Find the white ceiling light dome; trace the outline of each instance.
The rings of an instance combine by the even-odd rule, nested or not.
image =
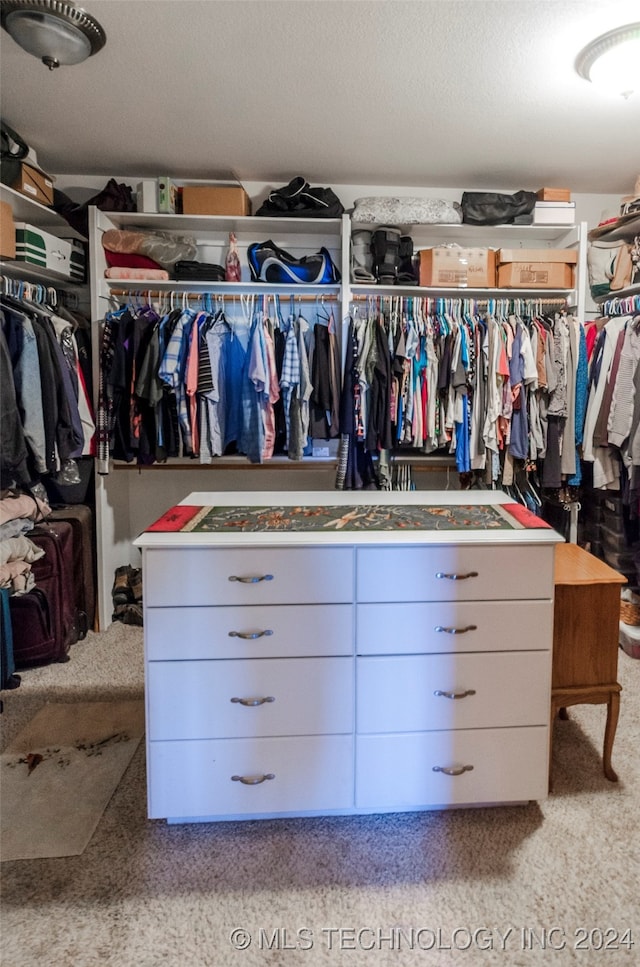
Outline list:
[[[0,0],[0,21],[2,26],[23,49],[37,57],[51,70],[60,66],[80,63],[103,48],[106,42],[106,33],[98,22],[84,10],[62,0]]]
[[[579,75],[606,91],[621,95],[626,98],[630,97],[635,91],[640,90],[640,23],[632,23],[612,30],[595,39],[582,50],[576,60],[576,69]]]

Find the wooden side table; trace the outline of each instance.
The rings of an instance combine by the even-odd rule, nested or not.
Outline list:
[[[557,544],[555,551],[555,591],[551,714],[551,736],[556,712],[565,719],[567,706],[586,703],[594,704],[607,703],[607,713],[603,751],[603,766],[605,777],[614,782],[619,778],[610,764],[618,718],[621,687],[617,680],[620,602],[620,589],[627,579],[606,564],[575,544]]]

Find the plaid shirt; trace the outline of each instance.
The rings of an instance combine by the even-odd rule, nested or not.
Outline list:
[[[185,309],[181,314],[172,333],[161,361],[158,373],[159,377],[171,390],[175,394],[178,417],[183,446],[183,455],[191,455],[193,451],[189,409],[189,404],[186,392],[186,367],[191,331],[196,315],[193,310]]]

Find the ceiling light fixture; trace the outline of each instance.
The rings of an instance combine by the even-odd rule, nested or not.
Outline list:
[[[0,24],[23,49],[37,57],[51,70],[60,66],[80,63],[103,48],[106,42],[106,33],[98,22],[83,9],[61,0],[0,0]]]
[[[633,23],[613,29],[597,38],[585,47],[578,55],[575,66],[579,75],[605,90],[629,98],[640,86],[640,23]]]

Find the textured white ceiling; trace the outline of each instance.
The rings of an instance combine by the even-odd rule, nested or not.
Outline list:
[[[640,170],[640,93],[630,100],[602,95],[576,74],[573,63],[579,50],[602,31],[640,19],[638,0],[379,0],[260,0],[86,0],[85,5],[107,32],[106,48],[82,64],[50,72],[0,30],[0,105],[3,117],[35,147],[40,164],[51,173],[148,176],[200,179],[229,177],[280,184],[301,173],[314,184],[512,188],[559,184],[580,192],[629,193]]]

